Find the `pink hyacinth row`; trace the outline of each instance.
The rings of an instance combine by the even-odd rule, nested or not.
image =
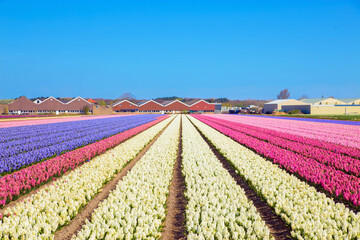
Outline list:
[[[255,126],[248,124],[244,124],[236,122],[236,121],[238,117],[234,117],[235,121],[228,120],[235,124],[239,124],[239,126],[246,126],[247,129],[250,129],[259,130],[264,133],[268,134],[272,136],[276,136],[282,138],[292,141],[298,142],[313,146],[334,152],[343,154],[357,158],[360,158],[360,149],[345,146],[325,141],[319,140],[312,138],[304,137],[284,132],[277,131],[260,127]],[[229,119],[228,116],[222,116],[224,117],[216,115],[213,116],[215,117],[211,116],[212,118],[221,119],[225,121],[225,119]]]
[[[26,120],[26,119],[7,121],[0,121],[0,128],[14,127],[23,126],[34,125],[43,124],[54,123],[67,122],[85,120],[99,119],[113,117],[119,117],[124,115],[99,115],[97,116],[90,116],[70,117],[55,117],[44,119],[30,119]]]
[[[213,118],[206,118],[208,120],[232,129],[236,131],[241,132],[256,138],[260,140],[266,141],[272,144],[289,150],[300,154],[304,156],[309,157],[316,160],[321,163],[332,166],[339,170],[342,170],[351,174],[358,176],[360,175],[360,160],[347,156],[327,150],[316,147],[302,143],[286,140],[292,137],[290,136],[285,138],[278,137],[276,133],[271,134],[271,135],[265,132],[260,128],[255,127],[243,124],[235,123],[226,120],[222,120]],[[282,133],[281,136],[285,136],[285,133]]]
[[[249,116],[219,115],[214,115],[211,117],[227,120],[234,122],[246,124],[263,128],[291,134],[304,137],[333,143],[355,148],[360,149],[360,126],[327,123],[311,122],[291,120],[282,119],[274,118],[269,118]]]
[[[326,191],[337,196],[341,196],[346,200],[351,202],[356,206],[360,206],[360,179],[354,176],[345,173],[331,166],[327,166],[315,160],[274,145],[268,142],[263,141],[248,135],[208,120],[207,117],[194,115],[194,117],[233,139],[243,145],[253,150],[257,153],[265,157],[270,159],[275,163],[286,169],[290,172],[296,174],[310,182],[320,186]]]
[[[73,169],[96,156],[117,145],[123,141],[145,130],[169,117],[167,116],[162,116],[156,120],[134,128],[86,146],[72,151],[59,156],[10,174],[0,178],[0,206],[6,205],[7,201],[11,201],[15,197],[26,191],[45,183],[55,177],[60,176],[66,172]]]

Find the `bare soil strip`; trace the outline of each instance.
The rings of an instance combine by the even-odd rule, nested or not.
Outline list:
[[[101,202],[107,198],[111,191],[115,189],[118,183],[132,168],[141,158],[148,150],[160,136],[167,127],[171,124],[172,121],[168,123],[144,149],[133,159],[129,161],[127,165],[117,174],[115,178],[114,178],[103,187],[99,192],[82,210],[75,218],[70,221],[68,225],[65,226],[56,232],[55,231],[54,238],[56,240],[69,239],[80,230],[86,219],[90,219],[93,212],[98,206]]]
[[[257,153],[255,149],[246,146],[242,144],[238,143],[239,144],[255,153],[271,163],[276,165],[280,168],[287,172],[288,174],[296,176],[298,179],[307,184],[313,187],[319,192],[325,194],[326,196],[327,197],[331,199],[336,203],[344,204],[345,206],[351,210],[356,214],[360,212],[360,206],[356,206],[351,202],[346,200],[341,196],[343,195],[337,196],[325,190],[319,185],[311,182],[306,179],[295,172],[292,172],[287,169],[279,164],[280,163],[275,163],[272,159],[259,153]],[[226,127],[228,128],[237,131],[237,130],[230,127]],[[343,171],[345,173],[351,175],[355,176],[353,175]],[[222,134],[221,132],[215,129],[214,129]],[[338,171],[342,171],[343,170],[340,170]]]
[[[177,159],[174,166],[173,177],[169,189],[169,195],[167,199],[167,211],[166,218],[164,224],[164,230],[162,234],[162,239],[186,239],[186,217],[185,213],[187,202],[187,200],[184,194],[186,190],[185,179],[182,173],[182,121],[181,119],[180,128],[180,134],[179,139],[178,154]]]
[[[291,230],[284,220],[276,214],[270,206],[259,196],[256,193],[252,188],[250,184],[248,184],[246,180],[236,173],[235,169],[232,165],[216,148],[197,127],[192,123],[198,131],[202,137],[207,143],[213,152],[222,164],[223,166],[229,173],[240,187],[244,190],[247,197],[254,205],[259,213],[261,217],[265,222],[269,229],[271,234],[278,240],[293,239],[291,236]]]
[[[50,185],[59,178],[60,178],[69,174],[77,168],[86,163],[84,162],[81,164],[80,164],[73,169],[74,170],[69,170],[64,173],[60,176],[58,177],[54,177],[54,180],[52,180],[52,179],[45,183],[44,183],[37,187],[36,186],[30,190],[31,191],[27,193],[18,197],[13,197],[16,199],[12,201],[4,206],[5,207],[0,208],[0,214],[4,214],[5,210],[8,208],[10,208],[23,201],[35,194],[40,190]],[[126,139],[119,144],[119,145],[122,144],[132,138],[141,133],[140,131],[139,133],[134,135],[127,139]],[[107,153],[105,152],[109,151],[118,146],[118,145],[115,146],[108,149],[103,153],[100,154],[102,154]],[[161,132],[162,134],[162,132],[170,123],[169,124],[165,126],[165,127]],[[158,137],[160,134],[159,135],[155,137],[158,138]],[[154,127],[156,125],[155,123]]]

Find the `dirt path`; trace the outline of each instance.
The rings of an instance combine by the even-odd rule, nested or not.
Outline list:
[[[198,131],[202,137],[207,143],[213,152],[222,164],[223,166],[229,173],[240,187],[244,190],[247,197],[253,203],[261,217],[265,222],[269,229],[271,234],[275,237],[276,240],[293,239],[291,236],[291,230],[283,219],[277,215],[275,213],[271,207],[259,196],[255,192],[246,181],[246,180],[236,173],[234,167],[230,163],[216,148],[205,136],[196,126],[192,123]]]
[[[12,201],[4,206],[5,207],[0,208],[0,214],[4,214],[5,210],[12,207],[21,202],[25,200],[35,194],[40,190],[44,188],[53,184],[54,180],[53,181],[52,178],[49,181],[37,187],[38,186],[36,186],[30,190],[31,191],[26,194],[19,196],[21,197],[16,198],[16,195],[14,198],[16,199]],[[86,163],[84,162],[81,164],[80,164],[73,169],[74,170],[69,170],[62,174],[60,177],[56,177],[55,180],[60,178],[69,174],[79,167],[80,167]],[[126,139],[120,143],[119,144],[119,145],[122,144],[125,142],[141,133],[140,131],[139,133],[132,136],[127,139]],[[117,145],[108,149],[103,153],[101,154],[105,154],[108,150],[109,151],[118,146],[118,145]],[[169,125],[168,123],[164,129]],[[154,127],[156,125],[155,123]],[[151,125],[150,129],[152,127]],[[147,130],[146,128],[145,132]]]
[[[117,174],[115,178],[114,178],[103,187],[100,191],[82,210],[75,218],[71,220],[69,224],[65,226],[54,234],[54,239],[57,240],[69,239],[81,229],[83,224],[85,224],[86,219],[90,220],[93,212],[98,206],[101,202],[107,198],[111,191],[115,189],[118,183],[132,168],[141,158],[148,150],[160,136],[167,127],[171,124],[172,120],[165,127],[161,132],[157,134],[155,138],[133,159],[129,161],[127,165]]]
[[[162,234],[162,239],[186,239],[186,218],[185,213],[187,202],[184,193],[186,189],[185,180],[184,176],[182,174],[182,121],[181,119],[178,153],[177,159],[174,166],[173,177],[169,189],[169,195],[167,199],[167,210],[166,218],[164,224],[164,230]]]
[[[280,163],[275,163],[272,159],[264,155],[259,153],[254,149],[239,143],[237,144],[239,144],[250,150],[255,153],[255,154],[260,156],[264,159],[268,161],[277,166],[285,171],[290,175],[294,175],[295,176],[301,181],[313,187],[319,192],[325,194],[326,196],[327,197],[331,199],[336,203],[344,204],[345,206],[351,210],[356,214],[360,212],[360,207],[357,207],[353,205],[350,201],[346,201],[343,197],[339,196],[336,196],[323,189],[320,185],[313,183],[309,181],[295,172],[292,172],[287,169],[279,164]],[[348,172],[342,171],[344,170],[339,170],[351,176],[355,176],[355,175]],[[235,131],[237,131],[236,129],[220,124],[221,125]],[[278,146],[276,146],[286,150],[288,149]],[[245,134],[249,136],[251,136],[251,135],[244,133]],[[296,152],[289,150],[290,151],[296,153]],[[264,140],[259,139],[259,140],[264,141]],[[344,154],[346,155],[344,156],[350,156],[348,155]],[[224,133],[219,132],[222,134]]]

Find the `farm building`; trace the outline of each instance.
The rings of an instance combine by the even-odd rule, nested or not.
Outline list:
[[[171,101],[167,101],[160,103],[154,100],[151,100],[137,104],[127,100],[122,100],[117,102],[112,105],[103,106],[94,104],[80,97],[72,99],[66,99],[64,98],[60,99],[52,97],[30,100],[25,97],[21,97],[8,104],[8,109],[10,114],[78,114],[83,113],[85,107],[87,107],[90,113],[98,115],[99,114],[128,113],[180,113],[185,111],[195,113],[211,113],[220,112],[221,108],[221,104],[215,103],[209,103],[203,100],[196,100],[188,103],[184,103],[178,100]]]
[[[292,110],[299,109],[303,114],[326,115],[334,114],[332,115],[340,114],[338,115],[347,114],[360,114],[360,99],[358,98],[339,99],[331,98],[317,98],[315,99],[303,99],[299,101],[294,99],[282,99],[269,102],[264,105],[263,113],[269,114],[276,110],[277,111],[281,111],[288,112]]]
[[[137,112],[138,110],[138,106],[134,103],[133,103],[128,100],[123,100],[116,103],[112,106],[113,110],[113,111],[118,112]]]
[[[346,98],[342,99],[338,99],[343,102],[347,105],[360,105],[360,98]]]
[[[184,103],[178,100],[169,101],[165,101],[161,103],[153,100],[150,100],[146,102],[140,103],[138,105],[127,100],[123,100],[114,104],[113,105],[113,109],[116,113],[125,112],[130,112],[151,113],[180,113],[185,111],[195,113],[197,112],[202,113],[211,113],[220,112],[221,108],[221,104],[215,103],[209,103],[204,100],[195,100],[188,103]]]
[[[320,98],[308,99],[304,99],[300,100],[301,102],[306,103],[312,105],[337,105],[346,104],[346,103],[338,99],[333,98],[329,97],[331,98]]]
[[[309,104],[293,99],[279,99],[264,104],[263,113],[270,114],[274,111],[285,111],[284,108],[285,106],[286,111],[290,111],[296,109],[298,109],[302,111],[306,111],[303,113],[310,113],[310,111],[307,106],[309,106]]]
[[[70,101],[65,103],[53,97],[49,97],[44,100],[37,99],[33,102],[25,97],[21,97],[8,104],[9,113],[12,114],[63,114],[65,113],[70,114],[83,113],[84,107],[88,106],[87,107],[91,114],[93,109],[93,104],[80,97],[75,98]]]

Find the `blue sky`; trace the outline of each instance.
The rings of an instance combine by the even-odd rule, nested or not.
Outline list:
[[[314,0],[290,1],[155,1],[34,1],[0,0],[0,98],[14,98],[24,94],[29,97],[44,96],[73,96],[115,98],[126,92],[131,92],[138,98],[153,98],[163,96],[206,97],[228,97],[232,99],[273,99],[283,88],[288,88],[292,97],[297,98],[304,94],[309,97],[334,96],[339,98],[360,97],[360,1],[318,1]]]

